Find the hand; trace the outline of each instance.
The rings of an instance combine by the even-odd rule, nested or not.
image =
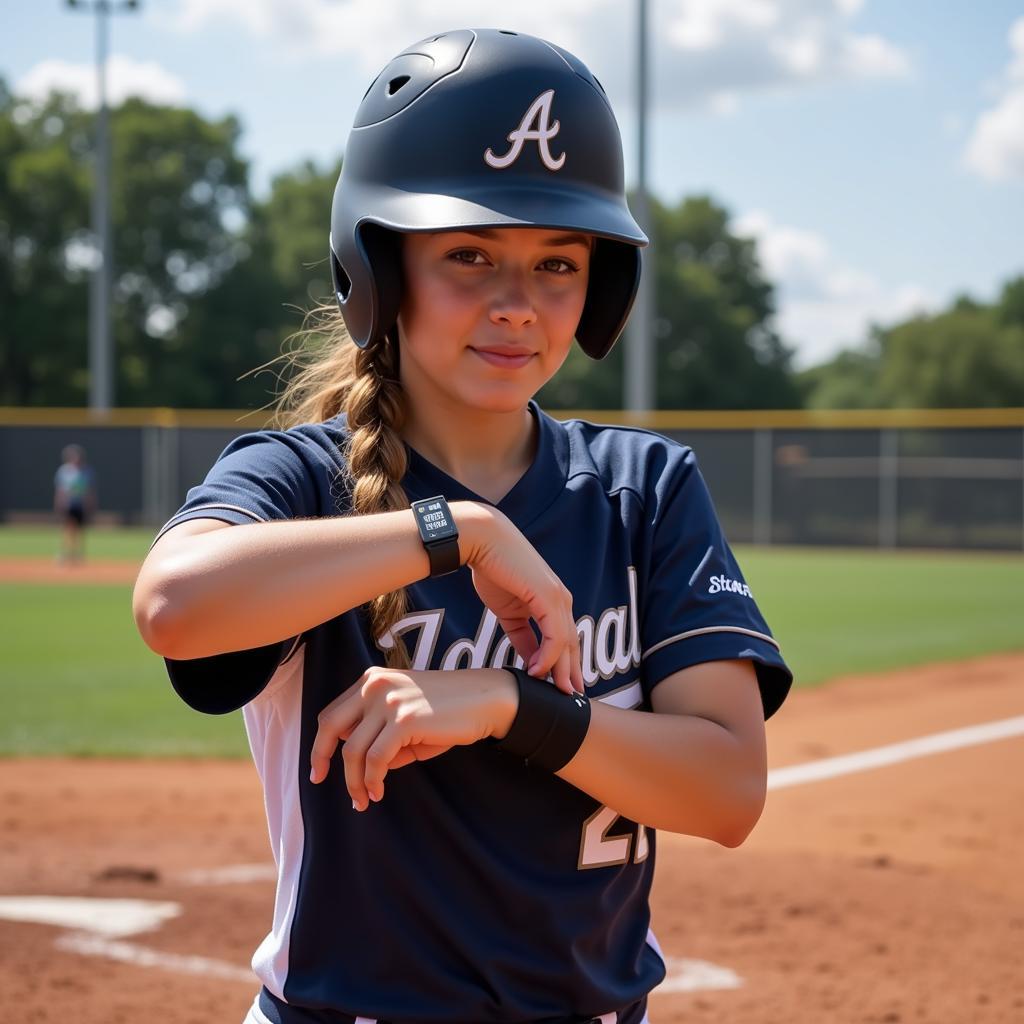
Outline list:
[[[397,670],[371,665],[358,681],[321,711],[311,754],[311,783],[319,783],[326,777],[339,741],[345,741],[342,753],[347,787],[357,810],[365,810],[369,800],[379,801],[383,795],[383,780],[388,770],[440,755],[456,745],[468,745],[489,736],[507,733],[516,709],[517,689],[513,676],[504,669],[445,670]]]
[[[483,528],[476,531],[465,563],[470,567],[474,586],[483,603],[492,611],[531,675],[544,679],[551,673],[555,686],[567,694],[584,692],[579,639],[572,608],[572,594],[536,550],[510,520],[496,509],[476,504],[475,509],[487,508],[486,518],[472,520],[473,524],[484,523]],[[539,645],[530,624],[531,618],[536,621],[543,637]]]

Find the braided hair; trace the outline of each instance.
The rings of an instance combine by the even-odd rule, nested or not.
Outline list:
[[[276,403],[274,425],[285,428],[303,423],[321,422],[345,412],[348,430],[344,448],[342,483],[351,495],[351,514],[362,515],[409,509],[409,501],[401,484],[409,462],[401,433],[407,414],[407,397],[399,381],[399,349],[395,332],[362,349],[352,343],[336,303],[315,306],[305,317],[314,324],[291,335],[303,341],[314,335],[320,342],[313,346],[301,345],[281,357],[298,368],[288,381]],[[373,638],[385,636],[408,610],[408,596],[405,587],[373,598],[365,607]],[[385,651],[387,666],[406,670],[412,666],[404,641],[396,635],[393,646]]]

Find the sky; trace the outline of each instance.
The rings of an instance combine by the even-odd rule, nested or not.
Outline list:
[[[756,239],[763,268],[777,289],[775,325],[800,368],[822,362],[843,348],[863,344],[870,327],[941,309],[961,293],[990,303],[1007,280],[1024,272],[1024,5],[1014,0],[649,0],[651,112],[648,135],[648,188],[666,203],[705,193],[729,211],[731,230]],[[265,197],[273,176],[311,158],[322,169],[340,155],[358,103],[370,81],[390,58],[420,38],[463,26],[505,28],[540,35],[576,53],[606,85],[622,129],[628,182],[636,180],[635,76],[636,4],[630,0],[429,0],[139,0],[138,7],[110,18],[109,101],[135,93],[155,102],[189,105],[214,119],[233,112],[243,124],[240,152],[250,161],[253,192]],[[74,91],[85,106],[96,106],[95,16],[62,0],[1,0],[0,72],[17,96],[35,99],[55,86]]]

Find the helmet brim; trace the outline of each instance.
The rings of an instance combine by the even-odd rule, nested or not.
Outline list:
[[[548,228],[582,232],[640,247],[648,245],[648,238],[620,200],[595,192],[581,193],[580,189],[567,190],[551,187],[462,188],[458,197],[442,191],[423,191],[408,191],[390,186],[376,185],[372,186],[372,201],[362,202],[358,186],[347,197],[353,208],[373,211],[355,220],[357,224],[370,222],[400,232],[417,232],[512,227]]]

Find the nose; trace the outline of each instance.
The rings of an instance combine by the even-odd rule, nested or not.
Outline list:
[[[490,321],[496,324],[504,324],[517,329],[533,324],[537,318],[537,313],[528,288],[524,272],[510,271],[497,279],[495,292],[490,307]]]

